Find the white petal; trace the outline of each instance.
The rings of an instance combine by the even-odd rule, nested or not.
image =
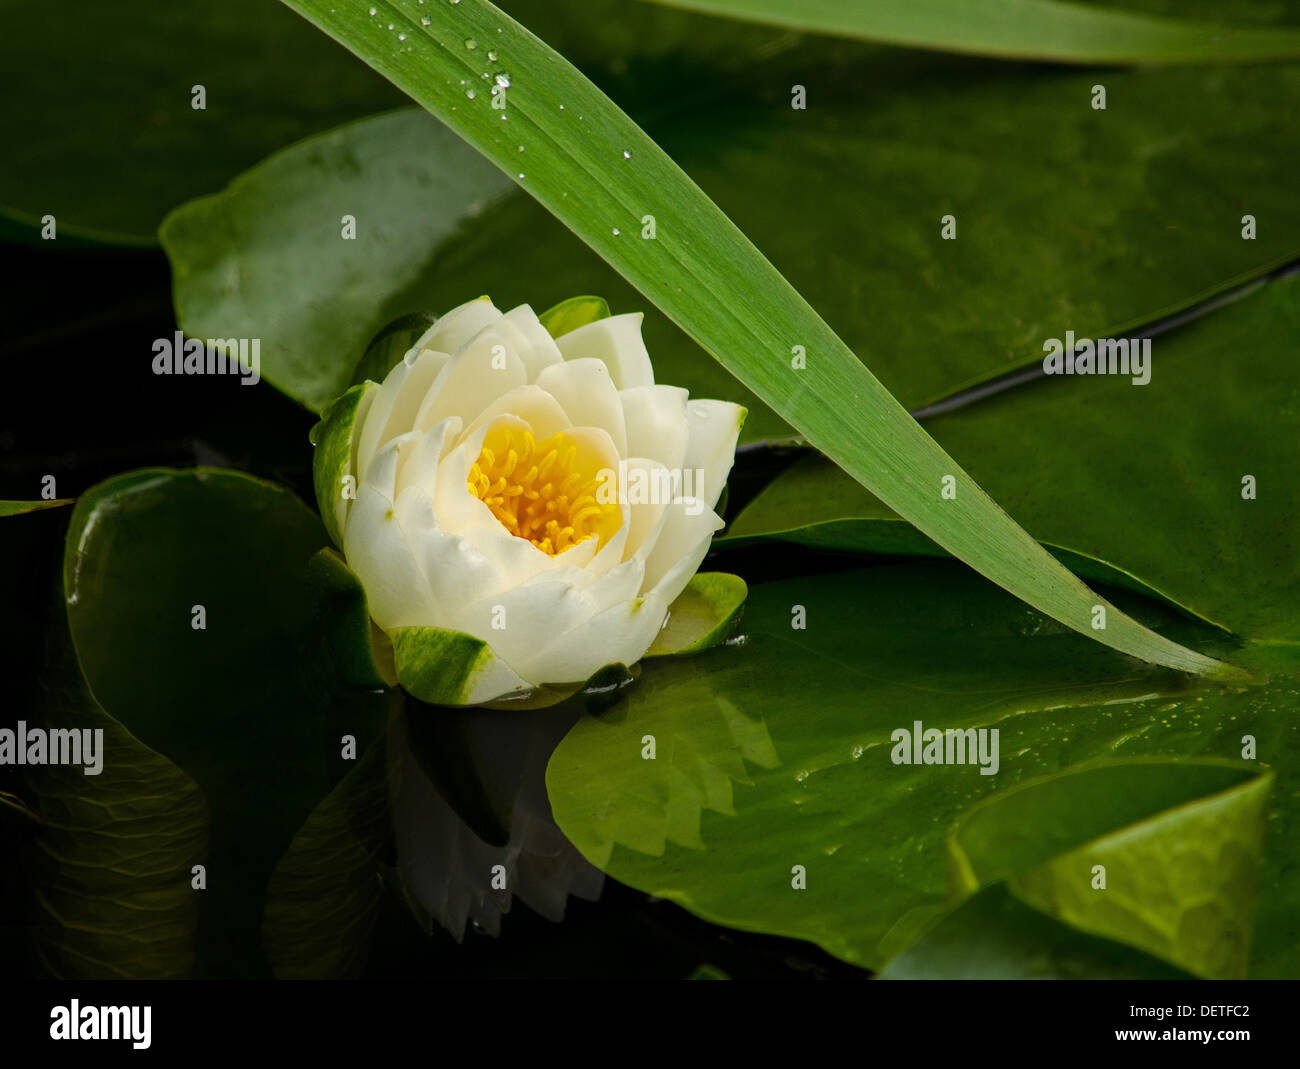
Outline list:
[[[572,421],[562,406],[549,392],[537,385],[523,385],[508,392],[489,405],[466,429],[471,432],[500,415],[511,415],[522,419],[530,426],[535,439],[540,441],[572,426]]]
[[[417,561],[421,566],[431,597],[433,612],[430,625],[453,630],[458,629],[456,620],[465,607],[506,587],[504,576],[483,553],[463,537],[439,529],[431,500],[421,488],[410,487],[399,495],[396,506],[398,521]]]
[[[546,648],[514,666],[519,673],[535,683],[567,683],[584,681],[604,665],[614,663],[633,664],[642,657],[662,627],[668,608],[667,603],[654,594],[618,603],[563,634]]]
[[[414,422],[415,429],[426,429],[451,416],[458,416],[468,424],[501,396],[526,383],[527,376],[523,362],[514,350],[519,348],[519,342],[494,325],[483,329],[448,362],[432,385]]]
[[[669,505],[665,520],[654,548],[646,560],[645,588],[658,594],[670,603],[690,579],[708,551],[714,533],[723,526],[723,522],[711,509],[703,508],[698,504],[679,503]],[[673,590],[673,584],[679,577],[681,583]],[[684,562],[690,563],[683,575]]]
[[[644,579],[644,562],[638,558],[633,558],[618,565],[594,581],[580,588],[595,615],[621,602],[632,600],[639,595]]]
[[[549,366],[537,378],[537,385],[551,394],[562,407],[573,425],[597,427],[607,430],[620,456],[627,456],[627,435],[622,403],[605,362],[592,358],[581,358]]]
[[[356,460],[356,473],[359,482],[363,480],[378,450],[387,440],[384,436],[394,404],[413,367],[400,360],[390,371],[378,388],[369,391],[373,398],[363,421],[356,424],[359,430]]]
[[[622,390],[654,384],[652,365],[641,334],[642,314],[638,312],[609,317],[587,324],[560,337],[556,343],[566,361],[587,358],[599,359],[607,365],[617,389]]]
[[[412,348],[417,351],[431,349],[450,354],[456,353],[486,327],[502,318],[502,313],[496,308],[488,297],[484,296],[456,307],[441,317],[420,337]]]
[[[592,616],[590,604],[566,582],[541,580],[491,595],[460,609],[455,618],[455,628],[489,642],[495,653],[528,679],[527,673],[519,668],[555,635],[573,629]]]
[[[673,499],[672,472],[659,461],[641,457],[633,457],[624,461],[620,469],[620,495],[628,504],[629,532],[624,554],[644,561],[654,546],[665,518],[667,509]]]
[[[423,572],[410,547],[396,515],[392,494],[400,451],[415,447],[419,435],[407,434],[389,443],[378,453],[358,491],[344,533],[344,552],[348,565],[357,575],[365,591],[370,615],[381,628],[388,631],[401,626],[428,625],[433,618],[433,605]]]
[[[510,415],[498,415],[460,436],[453,448],[444,454],[439,464],[434,486],[434,503],[440,526],[449,531],[458,532],[464,528],[488,523],[500,525],[486,505],[468,491],[468,474],[480,455],[485,437],[494,429],[508,427],[523,431],[530,429],[525,421]]]
[[[410,368],[406,375],[395,381],[395,392],[388,404],[388,415],[385,427],[377,439],[380,445],[394,437],[413,429],[416,417],[428,393],[436,379],[451,358],[447,353],[430,349],[425,349],[414,356],[408,353],[409,360],[402,360]],[[381,388],[381,393],[389,388],[390,375]]]
[[[690,431],[686,415],[687,391],[677,386],[653,385],[622,390],[620,394],[626,423],[628,454],[637,456],[654,458],[670,469],[680,470],[686,454]]]
[[[736,444],[745,413],[744,407],[730,402],[702,399],[689,401],[686,405],[689,437],[683,465],[683,485],[689,496],[697,497],[709,508],[715,507],[734,461]],[[684,486],[688,479],[693,484],[689,487]]]
[[[411,432],[422,435],[415,448],[401,459],[396,480],[396,492],[399,496],[409,487],[418,487],[431,497],[436,492],[438,465],[461,433],[461,420],[453,416],[424,432]]]
[[[503,317],[504,321],[517,330],[527,342],[526,353],[523,357],[528,373],[528,383],[536,382],[540,373],[549,366],[562,363],[564,358],[551,335],[542,324],[530,306],[525,304],[514,308]]]

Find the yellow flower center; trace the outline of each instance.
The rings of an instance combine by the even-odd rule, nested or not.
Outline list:
[[[485,503],[510,534],[524,538],[549,555],[556,555],[589,538],[605,539],[617,530],[622,517],[617,504],[599,502],[600,473],[582,470],[576,444],[561,431],[538,444],[530,432],[507,426],[488,432],[480,454],[467,479],[470,493]]]

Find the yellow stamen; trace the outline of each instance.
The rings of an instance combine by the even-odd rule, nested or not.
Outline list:
[[[469,492],[484,503],[510,533],[526,539],[552,557],[590,538],[598,538],[598,546],[616,532],[621,522],[621,511],[616,503],[600,504],[595,495],[600,482],[600,474],[580,466],[578,446],[562,431],[538,444],[531,433],[513,428],[500,428],[489,432],[467,479]]]

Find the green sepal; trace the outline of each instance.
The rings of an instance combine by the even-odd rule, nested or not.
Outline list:
[[[336,546],[343,548],[343,533],[350,501],[355,499],[357,487],[353,463],[355,434],[371,402],[371,393],[377,386],[372,382],[366,382],[352,387],[325,408],[320,421],[311,429],[310,438],[315,447],[313,462],[313,482],[319,510],[328,534]],[[349,487],[344,484],[347,477],[353,478],[350,497],[344,496]]]
[[[611,312],[608,304],[604,298],[596,296],[574,296],[558,303],[537,317],[554,339],[588,324],[610,316]]]

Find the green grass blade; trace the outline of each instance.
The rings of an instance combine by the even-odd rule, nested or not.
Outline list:
[[[1300,30],[1290,27],[1230,27],[1136,13],[1097,4],[1031,0],[797,0],[655,0],[667,6],[797,30],[905,46],[1008,58],[1083,64],[1175,64],[1259,62],[1300,57]]]
[[[997,506],[919,426],[796,291],[678,166],[608,98],[561,56],[485,0],[421,4],[416,0],[284,0],[383,74],[505,170],[745,384],[842,468],[955,556],[1026,602],[1064,624],[1132,656],[1185,671],[1236,677],[1239,671],[1163,638],[1105,603],[1055,560]],[[1104,608],[1104,627],[1095,630],[1096,608]],[[502,272],[510,271],[509,249],[502,249]],[[648,238],[647,216],[653,216],[654,238]]]

